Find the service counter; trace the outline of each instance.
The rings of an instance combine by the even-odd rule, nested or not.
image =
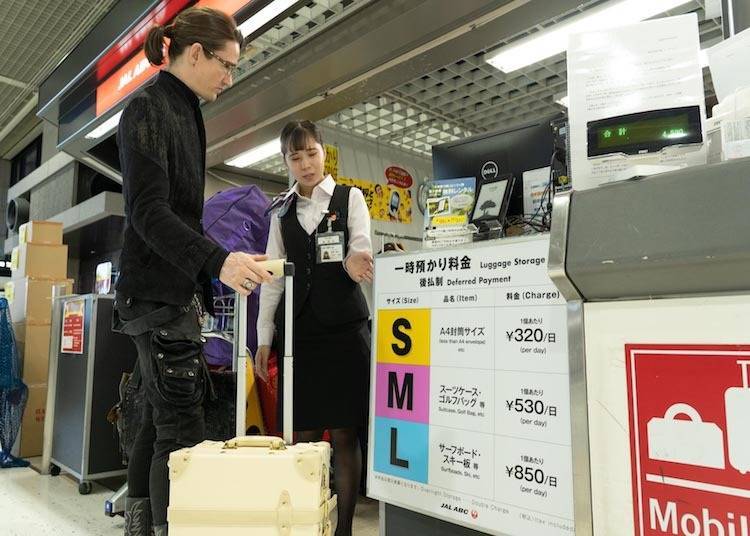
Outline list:
[[[673,534],[690,535],[746,535],[750,533],[750,343],[747,326],[750,315],[750,159],[698,167],[556,197],[551,234],[499,240],[456,248],[377,257],[373,312],[373,353],[368,480],[368,495],[381,500],[381,534],[460,534],[620,536]]]
[[[750,392],[748,385],[750,294],[750,221],[747,206],[750,195],[750,158],[678,171],[558,197],[554,203],[550,274],[568,302],[576,534],[618,536],[677,534],[684,535],[748,535],[750,503]]]

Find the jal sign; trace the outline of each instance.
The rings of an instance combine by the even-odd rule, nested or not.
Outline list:
[[[748,377],[750,365],[750,346],[726,345],[695,346],[626,345],[626,354],[635,530],[637,536],[677,535],[684,536],[750,536],[750,383]]]

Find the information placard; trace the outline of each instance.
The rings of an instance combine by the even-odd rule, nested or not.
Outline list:
[[[571,171],[574,189],[580,191],[625,178],[672,168],[706,164],[706,145],[699,143],[677,144],[659,149],[638,143],[634,131],[639,130],[641,136],[655,128],[651,143],[661,147],[665,140],[681,139],[688,134],[682,131],[684,118],[672,119],[671,128],[657,129],[659,113],[683,107],[697,107],[700,111],[700,138],[705,141],[705,101],[703,75],[699,61],[700,41],[697,15],[693,14],[657,19],[619,27],[571,35],[567,52],[571,158]],[[597,130],[593,125],[614,118],[622,118],[622,123],[613,123],[617,128]],[[593,140],[599,140],[598,148],[589,147],[589,127],[594,131]],[[652,120],[632,122],[632,114],[642,114]],[[635,144],[634,152],[624,151],[625,139]],[[636,166],[654,166],[638,172]]]
[[[83,354],[84,332],[85,300],[70,300],[65,302],[64,306],[62,322],[61,347],[61,352],[69,354]]]
[[[566,305],[547,275],[548,236],[498,241],[474,247],[383,257],[376,259],[375,304],[368,493],[371,497],[488,533],[513,536],[573,534],[573,514]]]

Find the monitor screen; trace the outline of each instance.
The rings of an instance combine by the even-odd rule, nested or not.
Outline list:
[[[479,192],[476,203],[476,207],[474,211],[474,219],[500,219],[503,202],[508,185],[508,179],[483,184]]]

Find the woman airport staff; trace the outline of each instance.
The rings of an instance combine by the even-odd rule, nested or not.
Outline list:
[[[294,427],[300,441],[319,441],[325,429],[330,431],[334,453],[334,486],[338,496],[339,518],[336,536],[350,536],[360,480],[362,460],[357,430],[366,424],[369,383],[370,334],[367,323],[369,311],[359,283],[373,279],[369,213],[362,192],[355,188],[337,185],[331,175],[324,175],[325,152],[320,130],[308,120],[286,124],[281,134],[281,149],[287,168],[296,182],[272,220],[266,254],[271,258],[286,257],[295,264],[294,293]],[[270,348],[276,327],[278,348],[282,348],[283,321],[282,282],[278,280],[261,288],[258,336],[259,346],[256,365],[260,376],[266,378]]]

